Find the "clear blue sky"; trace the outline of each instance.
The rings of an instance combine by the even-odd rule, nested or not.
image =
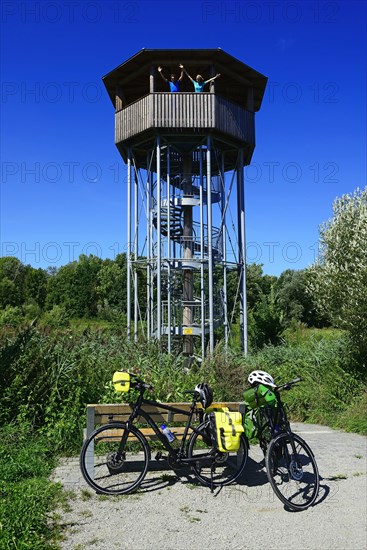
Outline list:
[[[249,1],[136,1],[98,0],[4,1],[1,7],[2,34],[1,43],[1,254],[15,256],[36,267],[65,264],[83,253],[111,257],[126,248],[126,197],[124,166],[113,140],[114,111],[101,80],[102,76],[143,48],[221,48],[268,77],[269,81],[261,110],[256,116],[257,144],[251,166],[246,169],[246,211],[248,260],[264,264],[264,272],[277,275],[287,268],[302,269],[314,261],[317,247],[319,225],[331,217],[333,199],[366,184],[366,1]]]

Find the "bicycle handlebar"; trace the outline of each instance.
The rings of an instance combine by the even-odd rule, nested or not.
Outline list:
[[[153,386],[147,383],[146,383],[136,375],[130,372],[128,372],[131,378],[135,380],[133,381],[132,379],[130,385],[133,387],[137,388],[140,387],[140,389],[145,390],[149,390],[153,389]]]
[[[136,388],[139,388],[143,390],[149,390],[153,389],[153,386],[144,382],[140,380],[137,381],[132,383],[132,386]]]
[[[280,390],[290,390],[293,385],[303,380],[301,377],[299,377],[286,383],[280,385],[275,388],[279,391]]]

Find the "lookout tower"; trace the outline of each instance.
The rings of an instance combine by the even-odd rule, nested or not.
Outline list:
[[[214,348],[216,327],[223,326],[225,341],[229,338],[232,313],[227,305],[239,297],[242,346],[247,351],[245,221],[244,194],[244,166],[250,163],[255,145],[255,114],[260,108],[267,81],[266,77],[220,49],[181,50],[143,49],[105,76],[103,80],[115,110],[115,143],[127,167],[127,326],[128,336],[138,338],[138,331],[143,329],[148,339],[165,340],[169,353],[177,343],[187,356],[204,355],[208,345],[211,352]],[[161,65],[168,80],[171,73],[180,74],[180,63],[194,79],[198,73],[206,80],[220,73],[220,77],[206,86],[204,92],[195,94],[192,82],[184,75],[179,93],[171,93],[156,69]],[[228,278],[234,270],[238,272],[236,288],[229,297]],[[142,284],[144,284],[144,303],[138,303]],[[234,202],[236,211],[233,216],[230,207]]]

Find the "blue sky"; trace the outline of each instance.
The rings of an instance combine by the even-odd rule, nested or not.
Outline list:
[[[278,275],[286,269],[302,269],[316,260],[319,225],[331,217],[333,198],[366,186],[366,1],[215,1],[122,1],[54,0],[13,2],[4,0],[1,9],[1,222],[0,227],[1,255],[13,255],[36,267],[59,266],[78,258],[81,253],[112,257],[126,249],[126,190],[124,166],[113,141],[114,111],[101,80],[102,76],[143,48],[221,48],[268,77],[269,81],[260,112],[256,116],[257,143],[251,166],[245,169],[247,249],[248,260],[263,264],[265,273]]]

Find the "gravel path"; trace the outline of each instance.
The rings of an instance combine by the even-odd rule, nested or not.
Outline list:
[[[66,538],[62,545],[62,549],[75,550],[94,549],[101,550],[138,548],[142,550],[160,549],[165,550],[192,550],[199,547],[206,549],[211,546],[217,550],[293,549],[308,550],[367,550],[367,479],[366,472],[367,438],[316,425],[295,423],[292,428],[305,439],[314,452],[321,476],[320,493],[316,505],[306,511],[297,513],[287,512],[274,494],[267,480],[265,469],[261,467],[262,454],[258,446],[251,447],[248,462],[243,477],[238,484],[224,488],[214,497],[207,488],[195,485],[192,476],[178,478],[173,471],[165,468],[163,462],[150,475],[150,488],[131,495],[116,497],[97,496],[84,482],[79,469],[78,458],[61,459],[59,467],[53,472],[53,480],[61,482],[66,490],[72,490],[71,512],[60,511]]]

